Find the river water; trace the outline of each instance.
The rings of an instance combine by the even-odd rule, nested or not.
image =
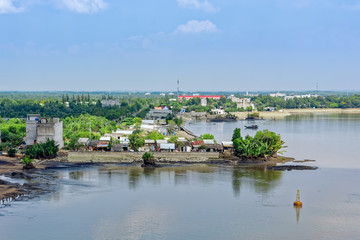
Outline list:
[[[57,191],[26,202],[12,202],[10,207],[0,208],[0,239],[177,239],[341,239],[360,239],[360,167],[358,154],[360,135],[360,115],[310,115],[306,116],[294,116],[275,121],[257,121],[260,130],[267,129],[281,133],[288,146],[286,155],[300,159],[311,159],[317,161],[304,164],[320,166],[319,170],[282,172],[266,170],[262,167],[244,167],[197,165],[151,169],[143,169],[138,166],[125,166],[113,165],[56,171],[54,173],[59,178],[59,187]],[[208,132],[214,134],[218,141],[231,139],[232,132],[235,127],[242,127],[242,135],[255,133],[250,130],[244,130],[243,126],[251,123],[243,121],[232,123],[208,123],[199,121],[187,123],[186,127],[197,134]],[[300,189],[303,205],[302,209],[293,207],[297,189]]]

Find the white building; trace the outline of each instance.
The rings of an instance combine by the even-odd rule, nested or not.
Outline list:
[[[286,94],[278,92],[279,93],[268,94],[272,97],[285,97],[286,95]]]
[[[205,98],[201,98],[201,106],[207,106],[207,99]]]

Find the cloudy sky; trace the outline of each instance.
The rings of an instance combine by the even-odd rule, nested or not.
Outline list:
[[[163,91],[176,89],[176,80],[180,79],[181,89],[197,91],[204,90],[248,91],[261,90],[314,90],[318,82],[320,90],[360,90],[360,0],[130,0],[0,0],[0,90],[124,90]]]

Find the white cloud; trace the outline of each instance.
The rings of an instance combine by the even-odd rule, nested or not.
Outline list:
[[[92,13],[97,12],[106,8],[107,7],[107,3],[102,0],[61,0],[62,5],[68,9],[79,13]]]
[[[16,13],[24,11],[24,8],[22,7],[16,7],[13,0],[0,0],[0,14],[12,13]]]
[[[179,6],[185,8],[193,9],[197,10],[201,10],[207,12],[214,12],[218,10],[210,3],[206,0],[202,2],[199,1],[201,0],[176,0]]]
[[[208,20],[200,21],[195,20],[191,20],[186,23],[187,24],[179,25],[175,31],[175,33],[190,34],[202,33],[209,32],[217,32],[218,30],[215,24]]]

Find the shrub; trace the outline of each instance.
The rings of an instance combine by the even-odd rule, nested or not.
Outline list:
[[[17,150],[13,148],[10,148],[8,151],[8,156],[11,157],[15,157],[16,155]]]
[[[49,140],[49,139],[44,143],[38,143],[29,148],[25,151],[25,155],[31,157],[29,158],[39,159],[43,158],[47,159],[51,159],[56,157],[59,149],[58,144],[57,146],[54,140]]]

